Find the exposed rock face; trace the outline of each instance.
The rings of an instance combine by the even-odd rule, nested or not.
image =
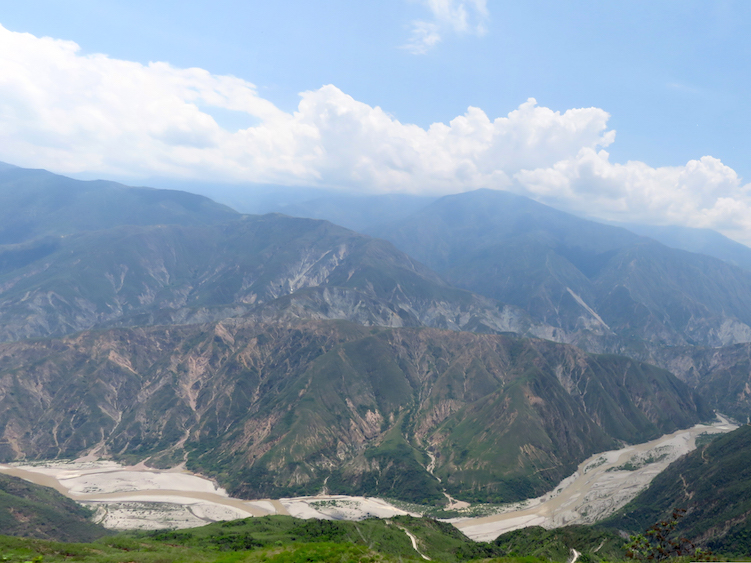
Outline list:
[[[577,349],[547,341],[414,328],[381,329],[340,322],[278,322],[266,324],[247,319],[230,319],[210,325],[90,331],[63,339],[0,344],[0,453],[4,459],[74,456],[94,448],[115,455],[152,456],[152,463],[173,464],[187,456],[192,467],[215,474],[236,493],[249,496],[317,492],[327,477],[329,490],[400,496],[423,501],[442,498],[437,480],[426,470],[429,447],[436,459],[434,472],[453,495],[481,499],[518,499],[541,492],[571,471],[577,462],[620,441],[641,441],[696,422],[704,413],[687,387],[665,371],[624,358],[589,355]]]
[[[694,388],[708,407],[733,417],[740,422],[747,422],[751,414],[751,344],[738,344],[720,348],[681,347],[655,350],[645,356],[652,363],[668,370]]]

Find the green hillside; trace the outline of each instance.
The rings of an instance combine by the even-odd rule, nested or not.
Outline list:
[[[498,554],[507,557],[532,557],[552,561],[569,561],[571,557],[571,550],[574,549],[580,553],[581,560],[590,562],[609,561],[626,561],[624,546],[625,541],[620,535],[611,530],[604,529],[598,526],[581,526],[569,526],[548,530],[538,526],[524,528],[503,534],[492,542]]]
[[[33,484],[19,478],[0,474],[0,534],[12,536],[31,537],[50,540],[87,542],[111,534],[102,527],[89,522],[92,512],[50,488]]]
[[[565,562],[570,558],[572,548],[581,552],[586,561],[624,561],[624,551],[617,546],[624,542],[614,534],[584,527],[574,527],[551,531],[534,528],[504,535],[494,542],[473,542],[451,525],[424,518],[398,517],[386,520],[370,519],[358,522],[303,520],[282,516],[270,516],[221,523],[185,530],[123,533],[86,544],[57,543],[0,536],[0,555],[4,561],[19,562],[41,556],[43,562],[79,561],[92,563],[126,561],[137,563],[202,562],[249,562],[298,563],[319,561],[331,563],[424,561],[423,557],[442,563],[462,563],[468,561],[490,561],[510,563]],[[414,536],[417,550],[413,545],[408,533]]]
[[[669,518],[674,509],[686,509],[686,515],[678,521],[676,533],[684,536],[695,543],[709,548],[715,552],[747,558],[751,550],[751,426],[745,425],[730,433],[719,437],[673,463],[653,480],[648,488],[603,524],[626,530],[632,533],[641,532],[657,521]]]

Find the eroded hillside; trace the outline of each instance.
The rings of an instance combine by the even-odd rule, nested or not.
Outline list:
[[[187,458],[191,468],[214,474],[236,494],[253,497],[331,490],[432,501],[442,500],[442,487],[457,497],[480,500],[515,500],[541,493],[574,470],[576,464],[595,452],[613,447],[620,441],[642,441],[693,423],[708,415],[687,386],[665,371],[618,356],[592,356],[572,347],[541,340],[426,329],[384,329],[339,322],[262,323],[240,318],[210,325],[124,329],[90,332],[63,339],[0,344],[0,403],[3,459],[69,457],[93,450],[118,456],[151,457],[151,463],[170,465]]]

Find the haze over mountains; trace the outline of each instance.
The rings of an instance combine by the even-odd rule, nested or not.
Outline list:
[[[325,222],[269,215],[241,217],[224,225],[158,225],[147,227],[129,226],[7,246],[1,249],[0,338],[4,340],[63,334],[97,326],[204,322],[251,312],[264,318],[291,316],[348,319],[365,324],[392,326],[436,326],[445,328],[552,335],[555,329],[533,321],[522,310],[452,287],[435,274],[384,241],[363,236]]]
[[[284,186],[251,186],[233,187],[198,184],[170,183],[170,187],[178,188],[211,197],[243,213],[258,214],[277,212],[294,216],[328,220],[334,223],[359,232],[367,233],[420,212],[440,198],[423,195],[419,196],[406,194],[355,195],[317,188],[292,188]],[[624,228],[635,234],[651,238],[671,248],[712,256],[747,270],[751,270],[751,249],[713,230],[680,226],[664,226],[635,223],[619,223],[593,219],[599,223]]]
[[[473,501],[519,500],[547,491],[592,453],[650,438],[712,417],[711,408],[730,409],[736,418],[751,415],[747,378],[734,359],[751,340],[751,273],[718,258],[674,249],[627,230],[584,220],[513,194],[483,190],[427,201],[386,196],[352,211],[349,218],[378,239],[321,220],[274,214],[245,216],[206,198],[178,191],[132,188],[108,182],[80,182],[44,172],[0,167],[0,201],[4,202],[0,262],[0,448],[1,459],[69,457],[91,451],[168,466],[186,460],[190,467],[212,474],[237,494],[254,497],[328,490],[400,497],[420,502],[442,502],[444,492]],[[347,198],[322,198],[313,206],[319,215],[346,215]],[[717,391],[730,376],[732,393]],[[583,350],[631,356],[593,355]]]
[[[216,224],[236,218],[238,213],[205,197],[181,191],[129,187],[115,182],[103,181],[82,182],[41,170],[31,170],[0,163],[0,245],[16,244],[50,235],[57,236],[80,232],[107,229],[121,225],[145,225],[166,224],[187,225]]]
[[[519,196],[503,192],[481,190],[442,198],[409,218],[373,230],[374,234],[381,236],[443,275],[452,284],[523,308],[537,319],[570,332],[590,332],[597,335],[615,334],[626,340],[640,340],[661,345],[702,344],[714,346],[746,341],[751,337],[751,274],[717,259],[673,249],[621,229],[583,220]]]

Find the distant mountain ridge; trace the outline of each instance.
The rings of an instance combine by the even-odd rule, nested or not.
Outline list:
[[[0,245],[23,243],[40,237],[66,235],[78,232],[107,229],[120,225],[145,225],[166,224],[197,225],[222,223],[240,217],[237,212],[205,197],[181,191],[131,187],[108,181],[79,181],[42,170],[32,170],[5,165],[0,168]]]
[[[0,341],[65,334],[98,326],[204,322],[254,312],[266,319],[293,316],[348,319],[368,325],[399,326],[427,326],[489,332],[509,331],[552,337],[555,330],[531,319],[519,309],[451,287],[426,267],[395,249],[390,243],[364,236],[326,222],[275,215],[246,216],[222,225],[191,225],[127,226],[0,248]]]
[[[276,212],[298,217],[326,220],[362,233],[376,232],[385,225],[400,221],[418,212],[440,198],[433,196],[421,196],[405,194],[351,194],[315,188],[276,186],[237,187],[198,185],[172,182],[168,184],[174,188],[205,195],[222,202],[244,213],[261,214]],[[601,224],[624,228],[640,236],[648,237],[668,247],[718,258],[746,270],[751,270],[751,248],[710,229],[671,225],[651,225],[633,222],[625,223],[590,218],[583,218]]]
[[[324,222],[275,215],[243,216],[206,198],[180,191],[133,188],[110,182],[83,182],[42,171],[6,166],[0,169],[0,248],[0,341],[65,334],[93,327],[150,324],[200,323],[254,312],[264,319],[299,317],[349,319],[359,323],[389,326],[432,326],[486,332],[515,332],[557,338],[553,328],[532,320],[524,311],[449,286],[436,274],[385,243]]]
[[[426,268],[413,272],[384,265],[392,261],[373,241],[359,280],[334,276],[318,283],[305,273],[291,271],[307,264],[304,245],[314,241],[301,236],[288,273],[260,292],[237,290],[237,286],[270,282],[250,279],[259,274],[243,255],[261,248],[230,224],[245,225],[262,220],[240,215],[205,198],[181,192],[127,187],[109,182],[79,182],[42,171],[6,167],[0,170],[0,203],[6,203],[2,236],[14,243],[0,246],[0,319],[6,339],[63,334],[96,326],[210,321],[247,312],[261,304],[269,305],[263,317],[296,315],[317,318],[343,318],[387,326],[424,325],[487,332],[512,331],[575,343],[591,350],[632,354],[640,346],[723,345],[751,341],[751,274],[711,258],[670,249],[625,230],[586,221],[510,193],[485,190],[443,197],[398,222],[372,230],[438,272],[452,284],[497,302],[455,291]],[[393,216],[413,209],[396,196],[358,199],[382,203],[382,207],[362,205],[360,221],[372,221],[380,209]],[[274,220],[300,233],[311,223],[278,217]],[[331,214],[349,198],[316,200]],[[337,250],[320,246],[312,252],[334,256]],[[212,264],[213,273],[201,273],[199,263]],[[196,276],[200,283],[194,287],[184,275]],[[190,263],[191,273],[175,266]],[[338,238],[356,239],[342,230]],[[419,289],[412,282],[422,276]],[[230,259],[239,265],[233,273]],[[270,299],[283,299],[271,307]]]
[[[675,250],[623,229],[587,221],[510,193],[488,190],[478,191],[444,197],[406,219],[375,229],[370,233],[386,239],[438,272],[454,285],[523,308],[537,320],[581,336],[576,341],[587,347],[587,334],[595,336],[618,336],[623,343],[642,341],[659,346],[697,344],[716,346],[751,340],[751,273],[711,257]]]
[[[751,272],[751,249],[747,246],[732,240],[717,232],[709,229],[693,228],[678,226],[658,226],[633,223],[613,224],[623,227],[637,234],[650,237],[669,247],[715,257]]]

